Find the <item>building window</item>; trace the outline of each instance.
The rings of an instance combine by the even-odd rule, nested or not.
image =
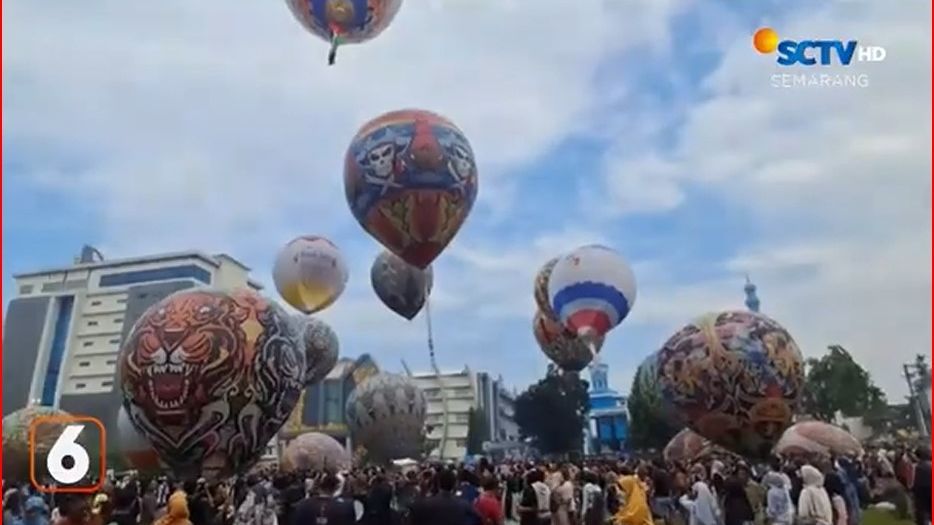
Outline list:
[[[116,303],[121,304],[126,304],[127,300],[126,298],[118,298],[116,301]]]
[[[101,387],[110,387],[113,385],[113,381],[107,380],[109,381],[102,381],[101,383]]]
[[[121,341],[117,338],[113,338],[115,339],[110,339],[108,342],[111,344],[119,344],[120,342]]]
[[[98,326],[98,321],[88,321],[87,324],[87,326]]]
[[[73,311],[74,296],[65,296],[57,299],[58,303],[57,316],[54,324],[53,335],[41,399],[42,405],[49,406],[55,405],[58,381],[66,349]]]
[[[79,389],[77,390],[83,389],[87,386],[86,385],[85,383],[76,383],[75,385],[75,389]]]
[[[99,306],[102,304],[101,301],[97,300],[90,302],[90,306]]]
[[[466,440],[464,439],[459,439],[455,440],[455,445],[460,448],[462,448],[466,447]]]
[[[114,365],[116,364],[116,360],[112,359],[110,359],[106,361],[106,365]]]
[[[114,318],[114,323],[117,324],[122,324],[123,320],[122,318],[116,318],[115,320]]]
[[[343,423],[343,403],[341,402],[342,392],[342,385],[336,381],[331,381],[323,384],[324,398],[324,424],[339,423]]]
[[[79,362],[78,365],[80,367],[88,367],[90,366],[90,362],[88,361],[81,361],[83,362]]]
[[[34,285],[21,285],[19,289],[19,293],[23,295],[31,294],[32,293],[34,289]]]
[[[211,274],[206,270],[193,264],[185,265],[109,274],[100,277],[99,287],[111,287],[170,280],[193,279],[209,285],[211,281]]]
[[[84,341],[82,344],[83,347],[89,347],[94,345],[93,341]]]

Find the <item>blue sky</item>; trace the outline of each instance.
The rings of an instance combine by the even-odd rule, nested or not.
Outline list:
[[[369,266],[379,249],[354,221],[344,202],[340,168],[344,149],[361,123],[387,110],[417,106],[447,115],[463,129],[474,147],[480,170],[480,198],[465,227],[436,264],[435,327],[439,361],[446,370],[465,366],[500,374],[520,388],[542,375],[547,363],[531,337],[532,275],[551,257],[593,240],[613,245],[633,263],[640,291],[631,317],[609,337],[603,352],[616,387],[627,391],[635,366],[686,321],[709,310],[742,307],[744,273],[759,283],[763,309],[792,331],[806,355],[818,355],[827,344],[844,343],[896,400],[906,391],[892,362],[930,351],[930,91],[929,2],[910,0],[891,6],[865,0],[823,2],[593,1],[568,10],[565,0],[539,0],[533,12],[518,2],[407,1],[391,28],[372,43],[343,49],[337,67],[325,67],[326,46],[301,30],[282,2],[231,7],[217,0],[136,4],[107,0],[79,6],[69,2],[4,1],[4,305],[12,298],[11,274],[69,262],[86,241],[111,258],[191,248],[230,253],[246,262],[268,286],[275,250],[297,234],[325,234],[342,248],[352,276],[345,296],[321,316],[338,330],[344,356],[369,352],[388,369],[428,368],[423,318],[408,323],[385,310],[369,288]],[[832,74],[864,72],[872,76],[869,88],[773,88],[769,76],[783,71],[751,49],[751,33],[766,23],[788,38],[854,38],[888,48],[887,62],[821,71]]]

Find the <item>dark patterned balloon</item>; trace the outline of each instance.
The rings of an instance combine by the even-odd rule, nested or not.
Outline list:
[[[802,356],[797,346],[787,331],[773,320],[763,315],[747,311],[730,311],[706,316],[688,325],[672,336],[658,352],[657,367],[659,384],[663,398],[679,411],[693,430],[715,443],[744,456],[762,458],[768,456],[782,433],[791,423],[804,383]]]
[[[686,423],[662,396],[659,380],[656,352],[648,356],[638,367],[636,373],[636,379],[642,399],[646,404],[651,413],[674,429],[684,426]]]
[[[386,373],[381,373],[368,378],[356,387],[346,402],[346,417],[355,445],[364,447],[372,458],[382,461],[405,458],[416,457],[421,453],[426,414],[426,400],[422,391],[407,377]]]
[[[423,307],[431,290],[433,278],[431,266],[424,271],[409,264],[394,254],[388,251],[383,251],[374,261],[371,271],[371,284],[379,299],[391,310],[409,320],[413,319]]]
[[[549,281],[551,274],[559,259],[556,257],[545,263],[536,275],[533,290],[534,298],[539,311],[552,321],[558,322],[558,318],[551,307],[548,290]]]
[[[563,327],[555,321],[551,320],[539,310],[533,319],[533,333],[544,354],[561,369],[570,372],[579,372],[589,365],[594,358],[589,343]],[[599,353],[604,340],[601,336],[595,340],[595,347]]]
[[[3,470],[6,479],[28,480],[30,475],[29,467],[30,449],[30,427],[37,418],[65,418],[70,417],[69,413],[49,406],[37,405],[30,405],[11,413],[2,419],[2,460]],[[35,447],[41,456],[46,454],[56,441],[58,437],[64,429],[65,423],[59,424],[42,424],[36,426]]]
[[[201,289],[177,292],[149,308],[139,319],[126,339],[121,350],[120,361],[124,406],[133,424],[151,443],[165,462],[180,475],[217,478],[243,472],[256,461],[296,405],[304,384],[305,356],[288,314],[279,306],[252,291],[244,290],[231,293]]]
[[[346,197],[353,215],[366,231],[391,251],[413,266],[424,269],[445,249],[465,221],[476,199],[478,188],[477,167],[471,146],[462,132],[452,123],[443,117],[424,110],[400,110],[385,114],[364,125],[351,142],[345,158],[344,180]]]
[[[339,341],[337,335],[329,325],[318,319],[299,315],[295,317],[298,324],[299,336],[305,353],[306,369],[304,380],[306,386],[315,384],[324,379],[336,365],[339,355]]]

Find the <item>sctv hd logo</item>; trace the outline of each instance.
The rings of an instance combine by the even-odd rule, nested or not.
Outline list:
[[[859,62],[880,62],[886,59],[886,51],[884,47],[862,45],[856,40],[797,40],[781,39],[775,30],[765,27],[757,30],[753,36],[753,46],[759,53],[766,54],[777,53],[777,63],[782,66],[829,66],[836,65],[849,66],[855,58]]]

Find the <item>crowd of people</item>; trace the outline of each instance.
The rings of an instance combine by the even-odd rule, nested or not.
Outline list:
[[[774,459],[765,464],[749,464],[736,457],[714,457],[690,463],[677,464],[648,459],[605,459],[568,463],[481,460],[469,466],[426,463],[403,469],[368,467],[339,472],[281,472],[270,468],[224,482],[210,483],[203,479],[177,482],[166,476],[145,479],[130,475],[106,483],[102,491],[89,497],[36,494],[27,486],[4,482],[3,525],[534,525],[859,525],[861,513],[869,506],[879,506],[902,520],[912,517],[918,525],[931,524],[931,452],[926,447],[911,451],[870,451],[860,457]]]

